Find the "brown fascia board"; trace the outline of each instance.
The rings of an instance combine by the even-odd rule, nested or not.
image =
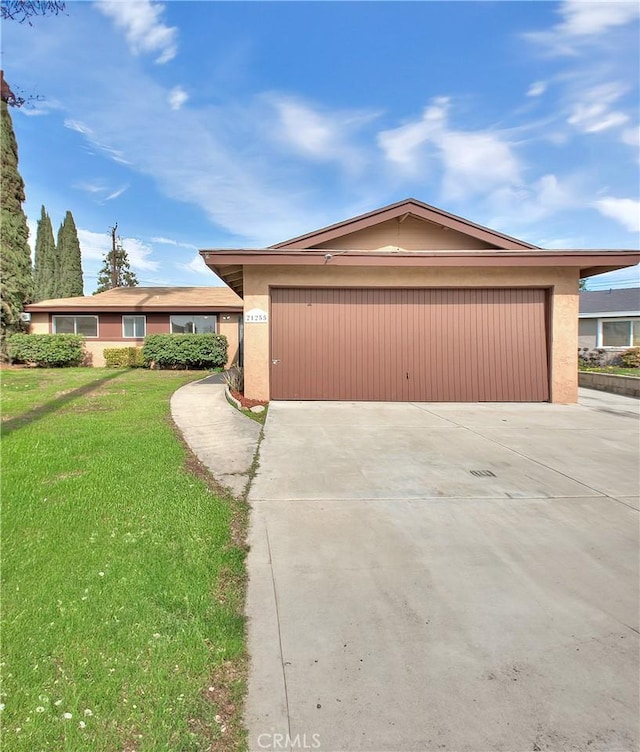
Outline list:
[[[36,304],[24,305],[24,311],[35,313],[39,312],[48,313],[88,313],[96,315],[103,313],[107,314],[134,313],[212,313],[242,312],[242,306],[205,306],[201,305],[177,306],[147,306],[143,304],[135,306],[95,306],[85,305],[71,306],[67,305],[43,306]]]
[[[470,266],[487,267],[511,266],[520,267],[525,266],[578,267],[587,276],[627,267],[640,263],[640,251],[628,250],[529,250],[525,251],[503,250],[479,251],[425,251],[403,252],[355,251],[330,251],[323,249],[313,249],[253,250],[240,250],[201,251],[206,264],[216,271],[222,267],[234,265],[310,265],[403,267],[420,266]]]
[[[401,201],[294,238],[272,245],[269,249],[304,248],[334,239],[381,223],[397,217],[402,218],[409,214],[449,229],[454,230],[505,249],[536,249],[536,246],[472,222],[464,218],[447,212],[412,198]]]

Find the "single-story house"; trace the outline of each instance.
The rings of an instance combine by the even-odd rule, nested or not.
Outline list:
[[[591,291],[587,290],[580,291],[579,310],[579,347],[593,349],[602,348],[613,354],[620,352],[631,347],[640,347],[640,287]]]
[[[210,249],[200,251],[206,264],[244,300],[244,379],[246,396],[253,399],[441,401],[546,401],[569,404],[577,401],[578,279],[640,263],[640,251],[604,250],[545,250],[410,198],[266,248]]]
[[[242,327],[242,299],[227,286],[213,287],[146,287],[116,288],[96,295],[47,300],[25,306],[31,317],[30,332],[35,333],[75,333],[84,335],[86,349],[94,366],[104,366],[103,350],[107,348],[142,345],[146,334],[179,333],[218,333],[226,336],[229,344],[228,366],[241,360]]]

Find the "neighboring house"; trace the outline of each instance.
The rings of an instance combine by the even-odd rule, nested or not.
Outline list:
[[[244,379],[246,396],[257,400],[288,399],[430,401],[548,401],[567,404],[577,401],[578,279],[638,264],[640,251],[600,250],[544,250],[410,198],[406,200],[264,249],[217,249],[200,251],[207,265],[244,299]]]
[[[579,347],[592,349],[603,348],[613,355],[632,347],[640,347],[640,287],[633,288],[590,291],[580,291],[579,316]]]
[[[242,322],[242,300],[226,286],[215,287],[146,287],[117,288],[95,295],[42,301],[26,306],[25,310],[31,315],[31,333],[75,333],[84,335],[87,350],[93,366],[104,366],[103,349],[112,347],[141,346],[146,334],[173,333],[202,333],[211,332],[225,334],[229,344],[228,366],[241,360]]]

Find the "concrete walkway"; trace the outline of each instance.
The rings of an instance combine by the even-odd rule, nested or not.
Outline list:
[[[170,405],[172,417],[190,448],[221,485],[228,488],[233,495],[240,497],[246,493],[252,466],[262,428],[260,424],[244,416],[227,403],[225,389],[218,374],[183,386],[173,394]]]
[[[251,518],[248,604],[251,668],[246,712],[250,750],[317,749],[327,752],[422,752],[629,751],[638,749],[638,400],[585,390],[580,405],[516,404],[272,403],[260,451],[260,466],[250,488]]]

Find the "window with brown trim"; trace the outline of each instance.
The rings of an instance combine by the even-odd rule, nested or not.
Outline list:
[[[60,334],[76,334],[91,338],[98,337],[98,316],[92,315],[80,315],[76,316],[70,315],[54,315],[52,318],[52,325],[53,333]]]

